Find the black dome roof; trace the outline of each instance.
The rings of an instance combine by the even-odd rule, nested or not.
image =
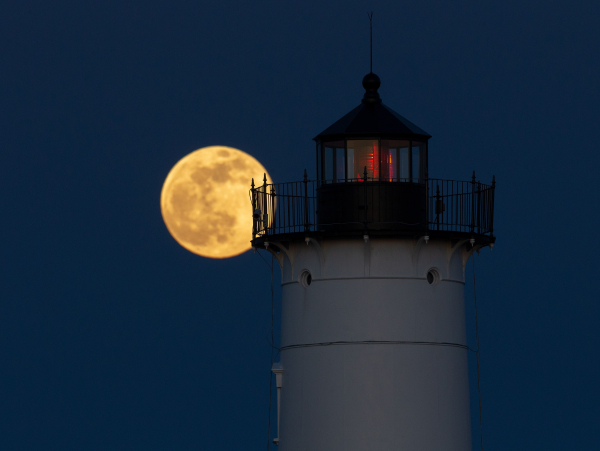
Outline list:
[[[376,74],[370,73],[363,78],[363,85],[366,91],[361,104],[318,135],[313,140],[318,140],[365,136],[371,137],[378,136],[384,138],[411,138],[427,140],[432,136],[382,103],[377,90],[380,85],[380,79]]]

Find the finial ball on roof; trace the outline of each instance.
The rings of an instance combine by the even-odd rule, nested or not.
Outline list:
[[[381,82],[379,77],[375,74],[371,72],[364,77],[362,83],[363,87],[368,91],[377,91],[377,90],[380,86]]]
[[[364,77],[362,83],[366,91],[363,98],[362,102],[366,104],[370,104],[381,103],[380,97],[377,91],[381,83],[379,77],[375,74],[371,72]]]

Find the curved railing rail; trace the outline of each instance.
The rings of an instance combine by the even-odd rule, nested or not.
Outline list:
[[[418,185],[426,187],[424,199],[425,221],[421,224],[403,224],[405,230],[410,230],[412,225],[417,230],[456,232],[493,237],[493,219],[495,180],[489,185],[476,181],[474,172],[471,181],[462,181],[435,179],[428,179]],[[333,182],[314,181],[308,180],[305,173],[304,181],[273,184],[268,184],[265,179],[262,185],[255,186],[253,181],[250,193],[253,215],[253,239],[279,235],[322,231],[324,227],[330,230],[347,224],[336,223],[328,224],[319,221],[317,199],[319,187]],[[381,180],[363,179],[356,179],[343,182],[369,185],[370,182],[379,182],[378,196],[385,196],[385,184]],[[367,197],[368,208],[372,209],[385,204]],[[378,223],[370,222],[365,213],[365,220],[360,222],[366,230]],[[385,180],[392,182],[409,182],[402,180]]]

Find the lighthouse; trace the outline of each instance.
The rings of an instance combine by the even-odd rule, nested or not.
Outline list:
[[[281,339],[278,362],[273,365],[277,390],[277,423],[275,443],[280,451],[467,451],[472,449],[464,294],[464,269],[473,252],[494,244],[493,217],[495,183],[483,184],[473,174],[465,181],[430,179],[428,170],[430,134],[382,103],[379,77],[371,72],[363,78],[364,96],[358,106],[315,137],[316,180],[309,180],[305,171],[301,181],[275,184],[253,182],[251,193],[253,213],[253,246],[273,253],[281,269],[282,298]]]

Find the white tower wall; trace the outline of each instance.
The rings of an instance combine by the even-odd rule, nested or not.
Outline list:
[[[470,451],[471,442],[464,304],[464,266],[470,254],[471,245],[467,242],[435,241],[371,238],[365,241],[354,239],[293,242],[288,244],[270,243],[268,249],[275,252],[282,269],[282,332],[279,449],[283,451]],[[433,267],[441,277],[437,284],[429,284],[426,275]],[[311,272],[312,282],[307,288],[299,281],[304,270]]]

